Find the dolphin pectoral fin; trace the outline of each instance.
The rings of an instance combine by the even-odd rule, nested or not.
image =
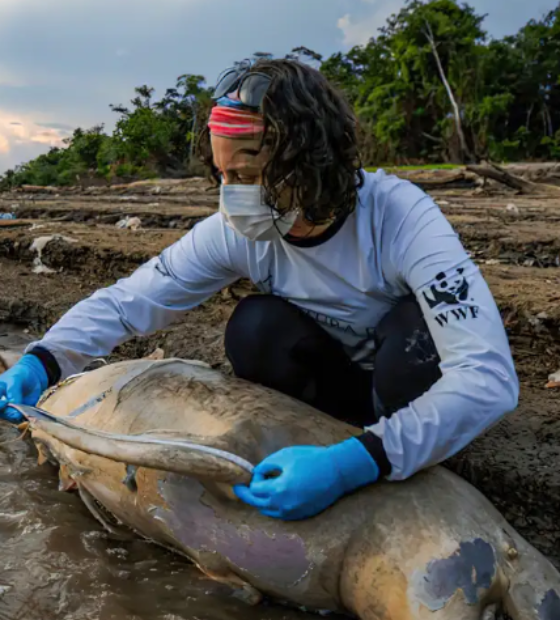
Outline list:
[[[253,586],[231,571],[226,559],[223,556],[209,552],[202,552],[195,563],[202,573],[212,580],[229,586],[234,589],[234,597],[252,606],[258,605],[263,600],[263,595]]]
[[[83,427],[65,418],[53,416],[47,412],[35,414],[31,411],[28,417],[32,432],[40,431],[69,446],[80,451],[132,466],[176,473],[199,479],[232,484],[248,484],[252,477],[253,465],[242,458],[223,450],[175,437],[159,437],[155,434],[133,435],[120,435]]]
[[[45,452],[39,444],[37,447],[37,455],[38,453],[37,459],[37,463],[40,467],[48,462],[48,457],[45,453]]]
[[[19,431],[24,435],[29,428],[29,422],[25,421],[17,425],[17,430]]]
[[[98,505],[94,497],[82,486],[78,485],[78,491],[81,499],[92,515],[105,529],[114,538],[121,541],[131,541],[136,540],[137,537],[130,531],[116,525],[113,525],[109,520],[102,512],[100,505]]]
[[[76,490],[78,485],[72,476],[68,465],[61,464],[59,471],[59,491],[68,492]]]
[[[248,584],[245,584],[244,586],[235,590],[233,596],[238,599],[250,606],[255,606],[261,603],[263,597],[261,593],[257,590]]]

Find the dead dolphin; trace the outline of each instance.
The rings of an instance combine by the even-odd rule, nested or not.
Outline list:
[[[485,620],[506,617],[516,620],[558,620],[560,616],[560,575],[547,559],[524,540],[474,487],[442,467],[432,468],[403,483],[379,483],[346,497],[323,513],[307,521],[285,522],[267,518],[235,499],[230,485],[250,480],[251,465],[287,445],[330,445],[360,432],[280,393],[214,371],[204,365],[177,360],[139,360],[109,365],[61,383],[43,397],[40,407],[51,415],[28,415],[32,436],[42,456],[60,464],[65,489],[75,485],[95,516],[115,532],[122,523],[141,535],[190,558],[207,576],[237,586],[252,602],[263,595],[312,610],[328,610],[352,614],[364,620]]]

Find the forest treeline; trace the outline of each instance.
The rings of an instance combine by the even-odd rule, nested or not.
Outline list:
[[[485,16],[478,14],[470,5],[453,0],[409,1],[365,45],[325,58],[305,47],[294,49],[287,56],[312,63],[345,92],[359,117],[362,159],[365,165],[470,162],[488,158],[497,161],[543,160],[560,159],[560,5],[548,14],[529,21],[517,34],[498,40],[490,38],[484,28]],[[0,190],[21,185],[66,185],[97,177],[108,180],[184,176],[197,171],[196,140],[211,107],[211,91],[202,75],[184,75],[158,100],[151,86],[138,87],[129,106],[111,105],[118,118],[112,135],[106,133],[103,126],[76,130],[63,146],[5,173],[0,179]],[[272,57],[262,51],[254,57]]]

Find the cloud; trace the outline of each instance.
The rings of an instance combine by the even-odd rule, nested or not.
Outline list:
[[[10,144],[7,138],[1,134],[0,135],[0,153],[5,154],[9,153],[10,149]]]
[[[363,6],[352,13],[347,13],[337,21],[337,26],[341,30],[343,37],[343,45],[348,48],[353,46],[366,44],[370,39],[378,34],[378,29],[384,25],[387,19],[391,14],[396,13],[405,5],[405,0],[361,0]]]
[[[21,116],[9,111],[0,110],[0,174],[6,167],[11,167],[21,162],[18,158],[22,152],[36,156],[54,146],[62,146],[64,136],[67,132],[48,125],[59,125],[55,123],[44,122],[38,123],[29,118]]]
[[[66,131],[73,131],[75,127],[67,124],[54,122],[47,122],[45,123],[37,122],[36,125],[40,127],[51,129]]]

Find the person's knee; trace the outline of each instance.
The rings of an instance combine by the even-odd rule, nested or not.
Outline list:
[[[275,367],[280,368],[288,363],[287,357],[289,341],[294,339],[293,332],[298,330],[299,310],[279,297],[268,295],[252,295],[239,302],[227,324],[224,341],[226,354],[237,376],[254,381],[263,382],[263,378],[268,377]]]
[[[268,346],[273,338],[275,328],[285,320],[286,309],[283,307],[288,303],[277,297],[266,295],[252,295],[245,298],[238,303],[226,327],[225,336],[226,355],[235,355],[241,351],[256,355]]]

